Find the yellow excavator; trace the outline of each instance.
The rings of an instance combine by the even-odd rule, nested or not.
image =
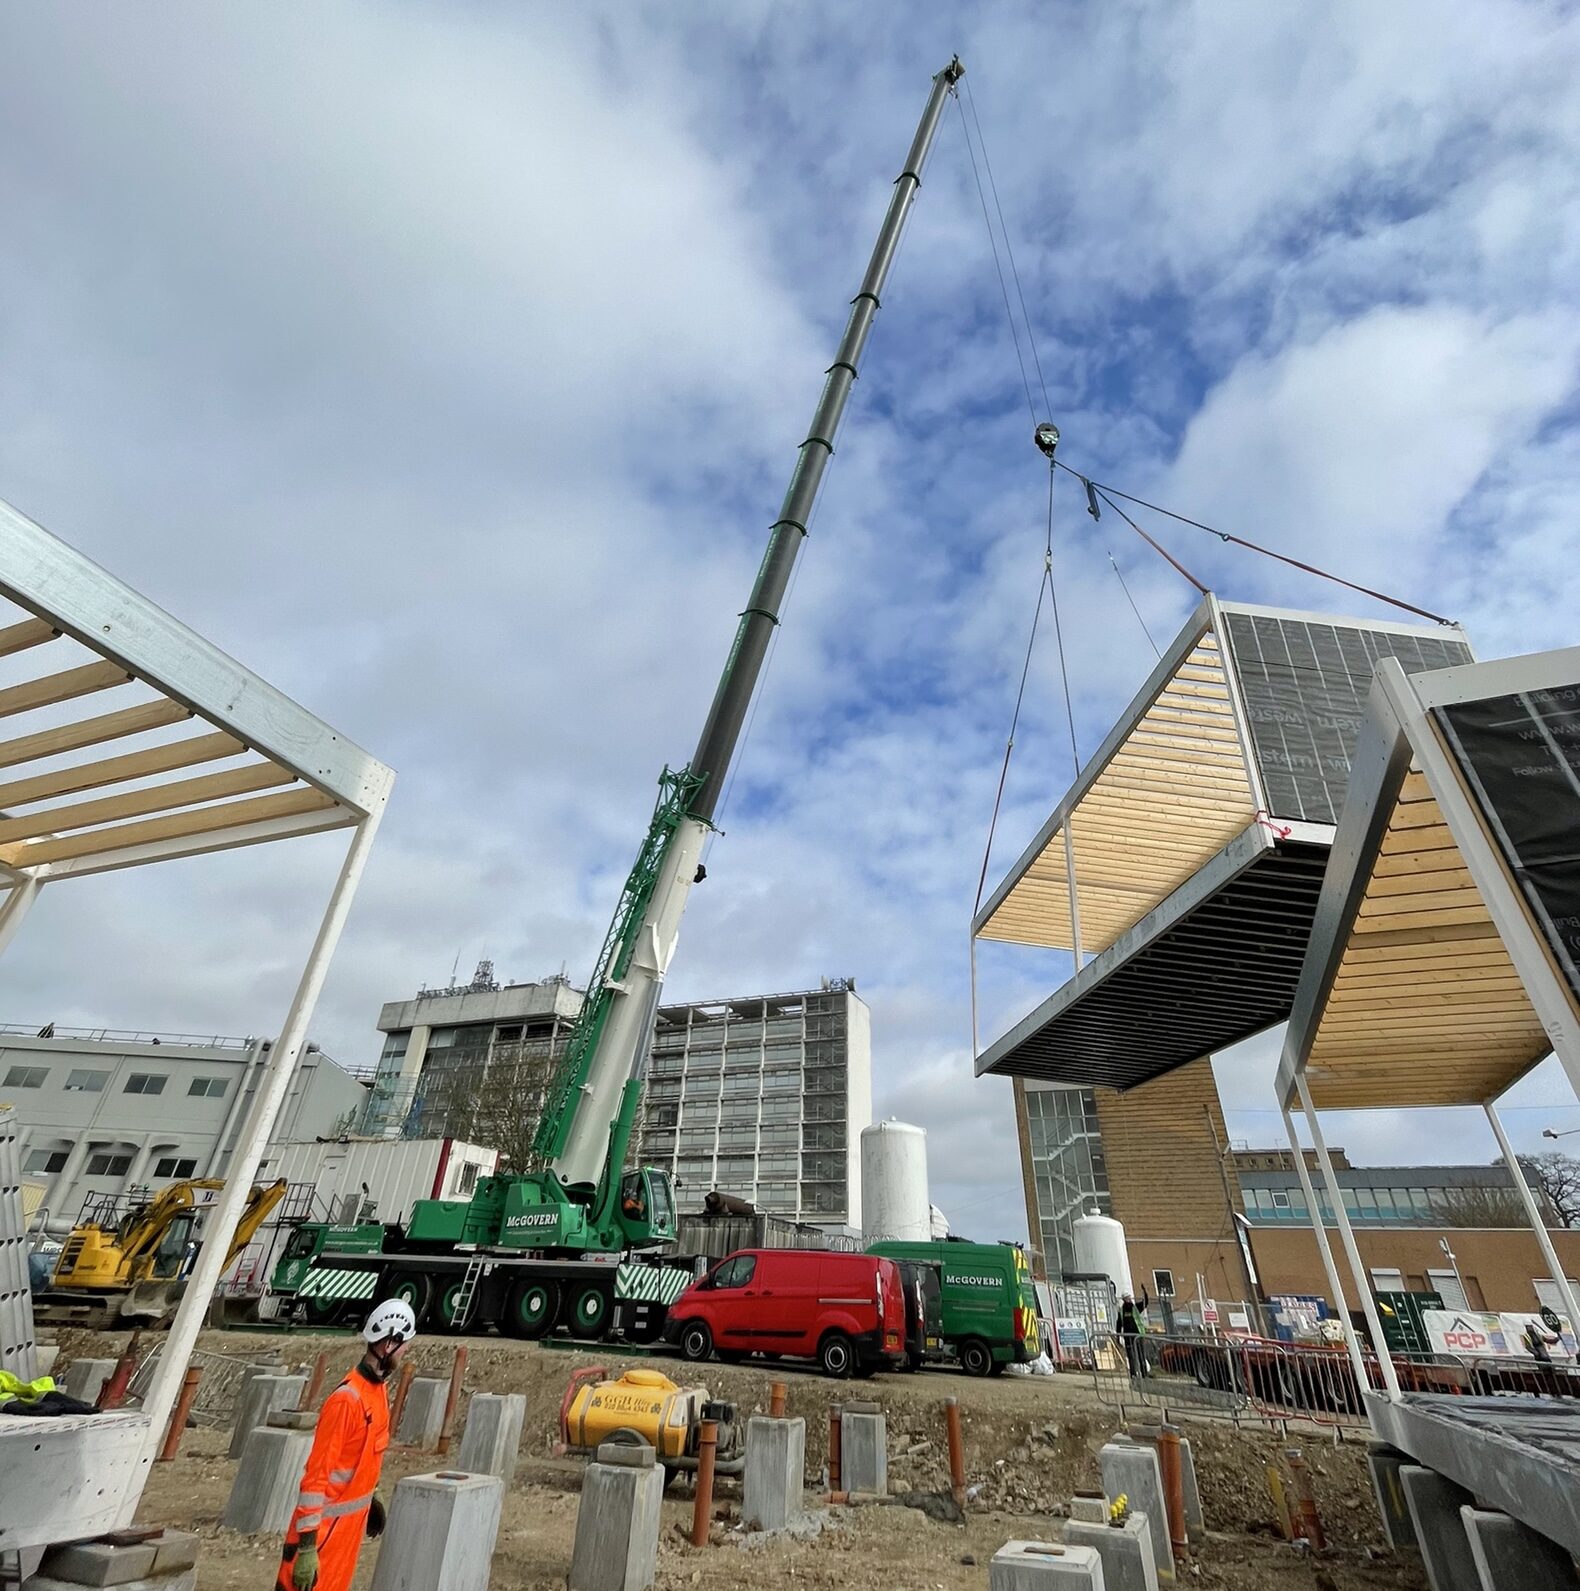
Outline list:
[[[50,1286],[34,1293],[34,1314],[37,1322],[107,1327],[122,1320],[151,1326],[167,1323],[184,1290],[194,1229],[202,1211],[216,1202],[225,1185],[222,1180],[194,1179],[175,1182],[117,1218],[113,1203],[85,1209],[83,1221],[71,1233],[59,1255]],[[287,1183],[283,1180],[253,1186],[224,1263],[227,1269],[286,1195]]]

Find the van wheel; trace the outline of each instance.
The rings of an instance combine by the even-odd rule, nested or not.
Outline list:
[[[832,1331],[825,1335],[819,1345],[818,1362],[823,1374],[833,1379],[843,1379],[851,1375],[856,1365],[856,1356],[854,1346],[850,1338],[842,1332]]]
[[[989,1376],[996,1377],[1003,1375],[1007,1369],[1007,1361],[994,1360],[991,1365],[989,1372]]]
[[[701,1362],[709,1359],[713,1346],[711,1331],[704,1321],[689,1321],[682,1327],[679,1338],[679,1344],[682,1357],[691,1362]]]
[[[991,1372],[993,1361],[991,1352],[986,1342],[977,1338],[968,1338],[961,1343],[958,1351],[961,1368],[969,1375],[976,1377],[987,1377]]]

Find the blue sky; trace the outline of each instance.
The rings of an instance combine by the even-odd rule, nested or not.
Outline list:
[[[377,1005],[488,954],[512,978],[590,965],[664,765],[687,756],[930,77],[957,49],[968,67],[1067,459],[1111,481],[1462,619],[1484,657],[1571,641],[1580,582],[1576,377],[1580,343],[1580,27],[1569,5],[1011,5],[719,3],[687,6],[196,8],[98,15],[90,33],[65,8],[12,11],[0,26],[0,495],[104,562],[398,767],[397,796],[317,1024],[333,1054],[371,1059]],[[689,913],[670,989],[699,999],[854,975],[873,1008],[878,1109],[929,1127],[936,1196],[968,1230],[1022,1233],[1005,1086],[971,1080],[966,928],[1040,564],[1044,486],[957,115],[950,111],[890,286],[708,870]],[[14,1019],[247,1032],[277,1025],[334,862],[316,842],[48,891],[0,973],[0,1005]],[[1182,622],[1195,594],[1108,516],[1094,526],[1067,482],[1057,503],[1057,557],[1081,749],[1094,747],[1152,658],[1106,560],[1110,547],[1159,642]],[[1056,662],[1038,649],[990,877],[1009,863],[1071,778]],[[1361,613],[1350,598],[1176,527],[1166,541],[1225,597]],[[1334,1125],[1357,1159],[1491,1157],[1474,1121],[1372,1116]],[[1057,958],[1004,952],[986,958],[984,1033],[1010,1022],[1063,976]],[[1271,1036],[1218,1065],[1236,1136],[1269,1137]],[[1523,1087],[1510,1125],[1580,1124],[1565,1085],[1545,1072]]]

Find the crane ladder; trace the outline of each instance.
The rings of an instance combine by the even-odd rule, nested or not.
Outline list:
[[[466,1328],[474,1304],[478,1282],[485,1268],[484,1256],[474,1254],[470,1260],[456,1296],[450,1325],[457,1332]]]

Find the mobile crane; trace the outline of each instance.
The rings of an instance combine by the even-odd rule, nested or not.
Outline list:
[[[50,1286],[34,1295],[34,1318],[41,1322],[110,1325],[118,1319],[157,1323],[165,1320],[179,1301],[187,1269],[188,1250],[201,1210],[216,1202],[225,1185],[221,1180],[193,1179],[174,1182],[116,1219],[112,1204],[85,1208],[84,1217],[67,1238],[58,1257]],[[253,1187],[225,1258],[227,1268],[243,1250],[286,1194],[285,1181]]]
[[[403,1295],[432,1324],[454,1327],[492,1322],[517,1335],[537,1337],[560,1323],[575,1336],[596,1340],[608,1330],[618,1306],[631,1306],[621,1323],[629,1335],[648,1337],[690,1277],[691,1267],[639,1259],[675,1237],[675,1198],[670,1174],[650,1167],[625,1172],[660,995],[690,890],[704,875],[700,858],[754,692],[881,297],[945,104],[964,71],[958,57],[936,75],[817,406],[693,756],[681,770],[663,770],[653,817],[599,953],[585,1003],[550,1087],[534,1146],[546,1169],[481,1180],[469,1202],[419,1200],[407,1225],[340,1232],[322,1225],[298,1228],[276,1273],[275,1292],[294,1294],[309,1319],[320,1322],[378,1293]]]

